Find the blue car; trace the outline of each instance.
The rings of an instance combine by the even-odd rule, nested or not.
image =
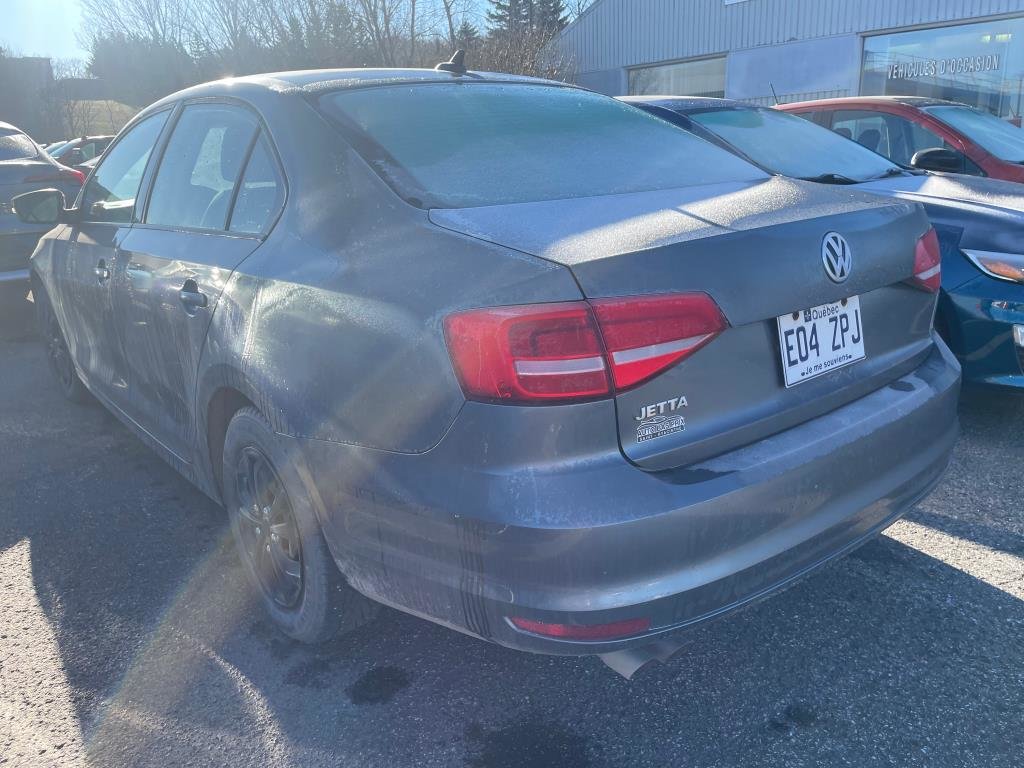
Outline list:
[[[935,325],[961,362],[964,382],[1024,389],[1024,185],[986,178],[926,172],[902,167],[848,139],[792,114],[724,99],[641,96],[622,99],[728,149],[772,173],[833,185],[842,185],[923,204],[938,235],[942,252],[941,289]]]

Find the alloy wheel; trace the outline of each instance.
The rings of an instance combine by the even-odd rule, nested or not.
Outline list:
[[[283,608],[294,608],[300,601],[303,590],[303,564],[299,532],[287,493],[271,463],[264,453],[254,446],[247,446],[242,452],[237,465],[235,476],[238,526],[243,552],[267,597]]]

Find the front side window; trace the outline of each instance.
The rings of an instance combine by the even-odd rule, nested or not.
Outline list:
[[[928,149],[937,148],[952,149],[951,145],[933,131],[919,123],[901,118],[895,119],[904,124],[907,140],[907,148],[908,162],[917,152]]]
[[[935,106],[923,110],[937,119],[952,127],[972,140],[994,156],[1008,162],[1024,163],[1024,131],[1008,122],[993,115],[979,110],[963,106]]]
[[[813,178],[833,174],[859,181],[880,177],[895,168],[891,162],[855,143],[841,139],[835,134],[802,118],[771,109],[732,109],[689,113],[690,119],[738,149],[754,161],[773,171],[790,177]],[[793,151],[793,147],[800,147],[800,152]]]
[[[137,195],[148,161],[169,113],[165,111],[153,115],[143,120],[130,129],[117,143],[92,174],[82,194],[82,210],[87,221],[126,223],[133,220]]]
[[[842,110],[834,112],[833,130],[884,155],[899,165],[910,166],[915,155],[921,151],[938,148],[959,151],[931,129],[913,120],[894,114],[865,111]],[[974,175],[982,175],[982,170],[966,157],[962,157],[962,168],[957,172]]]
[[[185,108],[172,133],[156,175],[145,219],[148,224],[171,227],[219,230],[225,229],[232,195],[248,151],[257,130],[257,119],[246,110],[239,107],[219,104],[195,104]]]
[[[339,123],[371,166],[408,201],[423,207],[468,207],[629,193],[733,181],[764,179],[766,174],[731,153],[629,105],[586,91],[566,87],[491,83],[446,83],[372,88],[335,92],[321,97],[320,106]]]

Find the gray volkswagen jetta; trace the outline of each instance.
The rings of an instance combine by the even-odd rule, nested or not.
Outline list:
[[[366,621],[377,601],[511,648],[561,654],[605,653],[650,643],[654,637],[763,597],[880,532],[927,492],[944,472],[957,431],[959,367],[931,327],[939,282],[937,241],[919,205],[770,176],[721,148],[610,98],[560,83],[452,70],[315,71],[255,76],[200,85],[165,98],[137,116],[105,153],[76,202],[66,209],[58,192],[32,192],[14,203],[20,216],[56,224],[33,255],[33,286],[53,368],[67,397],[82,399],[89,391],[192,482],[226,506],[246,571],[275,624],[297,640],[316,641]]]

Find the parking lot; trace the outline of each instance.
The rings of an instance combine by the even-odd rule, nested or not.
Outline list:
[[[932,495],[886,535],[771,601],[690,632],[683,652],[666,664],[646,667],[627,683],[594,658],[548,658],[512,652],[390,610],[349,638],[313,650],[291,643],[263,622],[246,596],[221,509],[190,487],[101,408],[72,406],[60,398],[41,351],[18,315],[5,317],[0,352],[0,685],[0,765],[468,766],[502,768],[553,766],[1020,766],[1024,747],[1024,503],[1021,498],[1024,397],[994,392],[968,392],[961,407],[962,436],[946,478]]]

